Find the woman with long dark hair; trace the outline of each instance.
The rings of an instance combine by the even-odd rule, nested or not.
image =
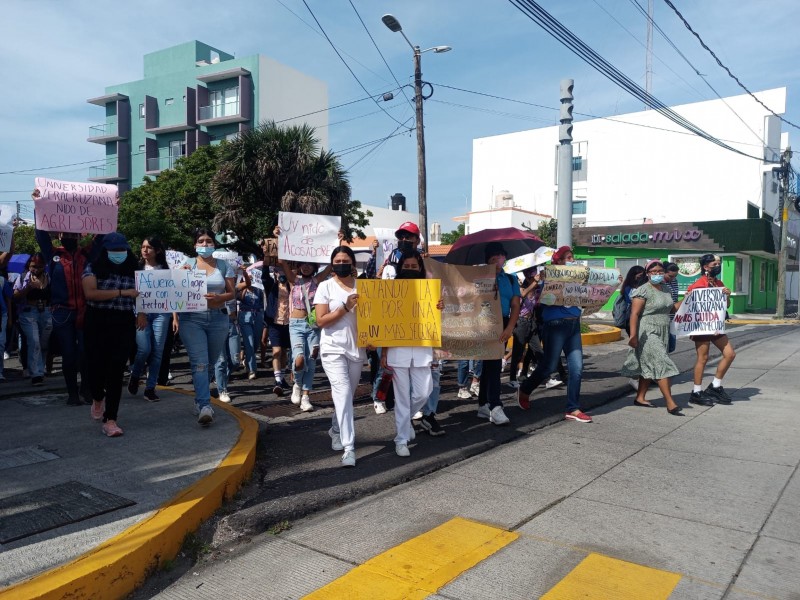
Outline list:
[[[103,421],[102,432],[109,437],[119,437],[124,433],[117,423],[124,373],[135,336],[135,299],[138,295],[134,275],[138,265],[124,235],[116,232],[104,236],[100,257],[87,264],[83,274],[82,285],[87,305],[85,317],[85,337],[87,357],[87,366],[93,403],[91,409],[92,418]]]
[[[52,329],[52,316],[50,310],[50,301],[51,295],[49,275],[45,271],[45,259],[42,253],[32,254],[26,264],[24,274],[18,278],[14,286],[14,299],[19,305],[19,314],[18,321],[27,342],[27,366],[31,379],[32,385],[42,385],[45,368],[45,357]]]
[[[178,329],[177,313],[138,313],[137,318],[136,344],[137,350],[128,385],[128,391],[133,395],[137,394],[141,377],[146,367],[148,372],[143,396],[149,401],[154,402],[160,400],[155,390],[165,343],[170,325],[176,333]],[[150,236],[144,239],[141,246],[141,259],[138,266],[138,270],[170,269],[166,260],[166,250],[159,237]]]

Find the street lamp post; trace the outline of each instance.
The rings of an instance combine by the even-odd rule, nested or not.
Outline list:
[[[426,195],[427,186],[424,130],[421,62],[421,54],[430,51],[441,53],[451,50],[450,46],[437,46],[421,50],[419,46],[412,44],[403,31],[399,21],[389,13],[382,17],[383,23],[393,32],[400,32],[413,51],[414,67],[415,111],[418,163],[418,202],[420,218],[420,227],[423,237],[423,251],[427,251],[429,236],[427,222],[427,201]]]

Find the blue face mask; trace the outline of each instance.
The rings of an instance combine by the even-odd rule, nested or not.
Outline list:
[[[205,258],[211,257],[215,249],[214,247],[202,246],[196,246],[195,249],[198,256]]]
[[[664,275],[662,274],[657,274],[655,275],[651,275],[650,278],[650,282],[657,285],[663,283],[664,281]]]
[[[108,257],[111,262],[118,265],[124,263],[128,255],[127,251],[107,251]]]

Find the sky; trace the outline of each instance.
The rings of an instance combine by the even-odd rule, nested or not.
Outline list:
[[[0,203],[22,201],[22,216],[32,217],[29,197],[34,175],[77,181],[89,178],[89,165],[59,166],[104,159],[102,146],[86,142],[90,126],[103,121],[103,111],[85,100],[103,94],[106,86],[141,79],[143,54],[196,39],[237,56],[264,54],[327,83],[330,107],[357,99],[364,100],[328,112],[330,149],[339,151],[391,135],[398,126],[395,119],[413,126],[413,108],[396,88],[413,84],[413,53],[400,34],[392,32],[381,23],[382,14],[393,13],[412,42],[423,48],[448,44],[452,52],[422,55],[423,80],[433,85],[433,94],[424,105],[427,174],[428,222],[439,222],[444,232],[456,228],[453,217],[467,213],[471,204],[472,139],[558,124],[559,80],[574,78],[575,111],[607,117],[642,110],[643,105],[563,47],[507,0],[351,0],[305,0],[355,75],[351,74],[322,34],[303,0],[137,0],[109,3],[105,0],[4,0],[0,36],[5,91],[0,102]],[[727,0],[674,0],[674,4],[717,56],[751,91],[787,87],[786,119],[800,126],[800,37],[795,34],[800,8],[798,1],[734,2]],[[542,7],[635,82],[644,87],[646,20],[634,4],[647,5],[647,0],[539,0]],[[690,66],[658,32],[654,36],[652,94],[669,106],[717,98],[706,82],[724,97],[744,93],[688,31],[663,0],[654,0],[654,20],[694,67]],[[354,200],[385,207],[393,193],[401,192],[408,198],[410,211],[417,211],[416,133],[408,132],[340,156],[348,171]],[[380,104],[394,119],[381,110],[360,86],[376,97],[394,89],[395,100]],[[481,95],[474,92],[540,105],[546,109]],[[389,66],[384,61],[359,20],[359,15]],[[791,141],[800,131],[785,123]],[[404,87],[407,97],[413,99],[413,88]],[[708,131],[724,139],[725,132]]]

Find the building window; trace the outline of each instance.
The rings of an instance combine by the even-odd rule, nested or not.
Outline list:
[[[145,152],[145,145],[139,145],[138,148],[138,152],[140,153]]]
[[[767,262],[761,262],[760,265],[759,292],[766,292],[766,278]]]
[[[584,262],[586,262],[588,267],[593,268],[605,268],[605,259],[589,259]]]
[[[173,104],[174,102],[174,98],[166,98],[165,101],[165,105],[167,105],[168,106]]]
[[[580,171],[582,168],[582,156],[572,157],[572,170],[575,171]]]
[[[185,104],[186,101],[186,95],[183,95],[182,99]]]
[[[573,215],[586,215],[586,208],[587,200],[579,200],[577,201],[573,201],[572,205],[573,211]]]
[[[743,260],[740,258],[734,258],[734,292],[739,293],[743,293]]]
[[[616,259],[615,264],[615,268],[617,268],[624,279],[631,267],[638,265],[641,266],[645,266],[647,260],[643,258],[632,258],[630,259]]]
[[[139,103],[139,117],[140,119],[144,119],[145,117],[145,104],[141,103],[140,105]]]

